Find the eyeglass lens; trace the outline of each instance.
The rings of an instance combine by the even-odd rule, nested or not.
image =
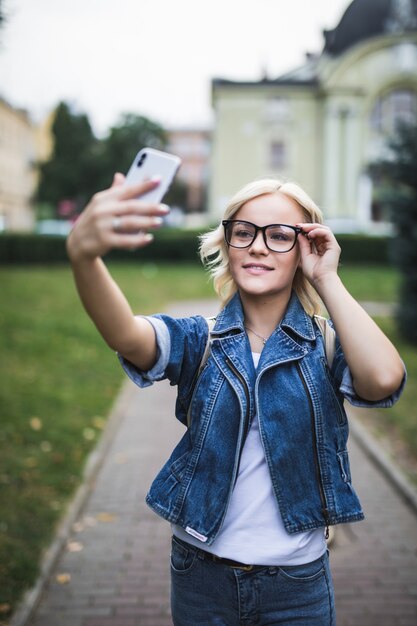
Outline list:
[[[297,235],[296,230],[286,225],[277,224],[275,225],[269,225],[265,230],[265,236],[267,245],[269,249],[279,252],[285,252],[290,250],[294,246]],[[257,232],[256,226],[248,222],[237,222],[229,222],[226,229],[227,241],[231,246],[240,248],[249,247],[254,240]]]

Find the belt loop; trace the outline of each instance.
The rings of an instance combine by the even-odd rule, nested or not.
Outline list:
[[[199,559],[204,561],[206,557],[205,552],[197,548],[197,555]]]

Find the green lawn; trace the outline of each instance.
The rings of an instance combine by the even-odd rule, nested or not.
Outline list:
[[[123,373],[114,354],[106,347],[82,309],[75,291],[70,270],[66,267],[53,268],[20,268],[0,269],[0,283],[2,287],[0,318],[0,346],[2,357],[0,364],[0,485],[2,500],[0,511],[0,617],[8,614],[8,606],[14,606],[22,590],[35,581],[40,553],[50,540],[52,531],[63,511],[66,503],[80,481],[86,456],[95,444],[104,425],[106,416],[122,381]],[[182,268],[169,267],[159,268],[150,264],[140,267],[133,265],[115,266],[113,274],[120,283],[136,311],[146,313],[162,310],[172,300],[212,296],[212,290],[203,271],[198,266]]]
[[[393,302],[397,301],[397,295],[399,284],[399,274],[393,267],[367,266],[346,266],[342,265],[339,270],[340,275],[354,297],[360,301]]]
[[[69,267],[0,268],[2,290],[0,314],[1,383],[0,398],[0,486],[2,497],[0,516],[0,621],[7,618],[24,590],[34,582],[42,549],[49,543],[55,526],[80,481],[86,457],[96,443],[124,375],[113,353],[108,350],[83,311],[76,294]],[[158,266],[133,264],[112,264],[111,269],[136,312],[147,313],[161,311],[173,300],[211,297],[213,292],[205,274],[198,266]],[[366,300],[395,301],[399,276],[391,268],[342,268],[341,273],[356,298]],[[390,419],[404,423],[404,435],[413,443],[417,457],[417,436],[412,384],[397,414],[390,413]],[[416,364],[417,350],[403,346],[405,359],[410,369]],[[389,334],[394,332],[389,322],[384,320]]]
[[[385,443],[389,453],[394,456],[396,460],[402,468],[417,485],[417,410],[416,406],[417,388],[417,346],[409,346],[399,335],[393,319],[389,318],[380,318],[375,320],[397,347],[406,366],[408,379],[405,389],[398,403],[391,408],[379,411],[375,417],[370,413],[369,418],[365,418],[365,422],[369,425],[377,436]]]

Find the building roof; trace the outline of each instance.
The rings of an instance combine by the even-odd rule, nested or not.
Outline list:
[[[335,57],[342,54],[350,48],[359,43],[382,35],[396,33],[417,32],[417,0],[353,0],[348,5],[339,23],[334,29],[324,31],[325,45],[322,53]],[[275,86],[312,87],[319,85],[318,64],[321,55],[308,54],[306,63],[274,79],[264,77],[259,81],[235,81],[222,78],[213,78],[212,87],[252,87],[257,88],[261,86],[271,87]]]
[[[384,34],[417,31],[417,0],[352,0],[335,29],[324,31],[325,43],[324,52],[334,56],[340,55],[354,45],[360,42]]]

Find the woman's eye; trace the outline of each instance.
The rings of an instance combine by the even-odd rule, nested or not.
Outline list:
[[[236,232],[235,230],[235,235],[240,238],[252,238],[254,234],[247,230],[237,230]]]
[[[290,235],[286,233],[282,232],[276,232],[270,234],[270,239],[276,241],[287,241],[290,239]]]

